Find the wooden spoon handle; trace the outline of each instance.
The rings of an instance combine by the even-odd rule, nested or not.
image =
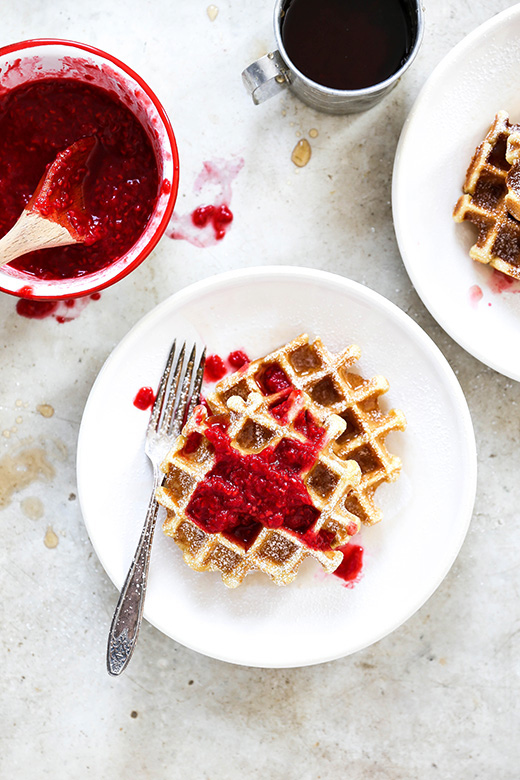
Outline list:
[[[66,228],[56,222],[47,219],[38,212],[24,210],[18,220],[8,233],[0,239],[0,267],[6,264],[20,256],[39,249],[70,245],[78,242]]]

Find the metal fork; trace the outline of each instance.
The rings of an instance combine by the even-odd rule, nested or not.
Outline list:
[[[142,619],[152,542],[158,513],[158,505],[155,494],[164,477],[160,467],[171,445],[198,401],[203,377],[205,358],[205,349],[199,359],[192,386],[195,365],[196,345],[192,348],[182,380],[186,350],[186,342],[182,347],[175,361],[176,344],[174,340],[162,375],[146,432],[145,451],[153,466],[153,489],[140,539],[118,601],[109,633],[107,651],[107,671],[115,677],[126,668],[135,647]]]

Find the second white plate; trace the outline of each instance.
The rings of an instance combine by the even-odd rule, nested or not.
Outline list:
[[[360,540],[365,551],[364,572],[353,588],[346,588],[337,577],[324,575],[316,561],[306,561],[294,583],[281,589],[260,574],[250,574],[237,590],[226,589],[217,573],[196,573],[186,566],[176,545],[157,528],[144,616],[168,636],[206,655],[245,665],[269,667],[301,666],[329,660],[354,652],[383,637],[412,615],[434,591],[450,568],[462,544],[471,517],[476,485],[476,452],[470,416],[460,386],[443,356],[425,333],[402,311],[373,291],[338,276],[314,270],[282,267],[227,273],[196,284],[174,295],[143,318],[112,353],[95,383],[84,411],[78,446],[78,488],[85,523],[98,556],[115,585],[121,588],[138,539],[151,489],[151,470],[142,446],[149,413],[137,410],[132,401],[142,385],[156,387],[173,337],[206,343],[209,351],[225,356],[232,350],[244,349],[251,359],[266,354],[302,332],[320,336],[333,352],[355,342],[361,347],[360,373],[369,376],[380,373],[388,378],[391,387],[382,404],[402,408],[408,419],[407,431],[388,436],[388,448],[402,458],[403,470],[398,482],[382,486],[376,495],[385,517],[379,525],[362,530]]]
[[[513,121],[520,122],[520,5],[515,5],[482,25],[456,46],[435,69],[420,94],[403,128],[395,160],[393,184],[393,208],[396,233],[402,257],[410,277],[423,302],[441,326],[468,352],[504,375],[520,381],[520,284],[470,259],[469,249],[476,240],[476,228],[469,223],[457,224],[452,219],[453,208],[460,194],[465,173],[476,146],[482,141],[498,110],[505,109]]]

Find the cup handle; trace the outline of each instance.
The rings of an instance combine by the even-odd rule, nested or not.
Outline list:
[[[276,50],[265,55],[254,62],[242,72],[242,79],[245,86],[252,98],[255,106],[274,96],[284,89],[288,85],[289,77],[289,73],[286,65],[279,52]]]

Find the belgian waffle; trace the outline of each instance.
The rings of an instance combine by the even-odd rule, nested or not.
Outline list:
[[[234,395],[246,399],[251,392],[266,392],[265,375],[270,366],[280,366],[291,386],[304,392],[308,398],[310,411],[317,416],[326,412],[340,416],[346,423],[346,430],[336,438],[334,452],[345,460],[352,459],[359,464],[362,475],[359,485],[353,488],[347,500],[347,509],[366,525],[371,525],[381,520],[382,515],[374,500],[374,492],[381,483],[396,480],[401,467],[400,459],[390,454],[385,445],[385,438],[391,431],[404,430],[406,423],[405,415],[397,409],[384,414],[379,405],[379,397],[390,389],[387,380],[380,375],[367,380],[351,369],[360,356],[360,348],[352,344],[339,354],[330,354],[319,338],[310,343],[307,335],[303,334],[283,347],[264,358],[252,362],[243,369],[222,379],[207,398],[210,407],[216,414],[225,412],[228,399]]]
[[[506,176],[507,193],[505,201],[506,208],[511,216],[520,222],[520,127],[516,125],[516,129],[512,130],[507,140],[506,155],[506,160],[511,166]]]
[[[157,499],[168,509],[164,529],[179,545],[189,566],[197,570],[219,571],[226,585],[233,587],[239,584],[248,571],[258,569],[265,572],[279,585],[293,580],[303,560],[311,555],[329,571],[334,571],[341,562],[343,554],[334,548],[345,544],[362,523],[372,524],[382,517],[373,500],[374,491],[381,482],[395,479],[400,468],[400,460],[387,452],[384,441],[388,432],[405,428],[404,414],[395,410],[385,415],[379,408],[378,397],[388,389],[388,383],[381,377],[365,380],[350,370],[360,354],[358,347],[350,346],[339,355],[330,354],[318,339],[311,344],[304,334],[281,349],[221,380],[207,397],[207,409],[198,406],[163,465],[165,478]],[[211,420],[225,419],[234,448],[245,454],[261,452],[267,447],[275,447],[283,437],[304,442],[310,434],[300,421],[310,419],[326,430],[316,461],[300,473],[313,503],[320,513],[313,530],[314,537],[324,535],[328,542],[321,550],[300,535],[284,528],[262,528],[248,549],[224,533],[209,533],[187,515],[186,510],[197,488],[214,466],[214,457],[204,433]],[[187,446],[196,434],[196,446]]]
[[[342,561],[343,554],[331,547],[346,543],[359,529],[359,520],[347,510],[346,503],[350,490],[360,479],[360,470],[357,463],[339,458],[332,450],[334,440],[345,428],[345,423],[338,416],[323,413],[314,420],[325,434],[317,455],[299,473],[318,516],[310,533],[302,534],[283,527],[264,527],[260,523],[246,544],[232,533],[209,531],[193,520],[189,513],[196,491],[215,464],[215,455],[207,438],[209,425],[226,423],[226,432],[234,451],[246,456],[263,452],[268,446],[273,453],[280,446],[292,442],[305,444],[308,440],[301,423],[305,418],[305,396],[296,392],[282,424],[271,412],[269,404],[280,396],[265,398],[257,392],[250,394],[246,401],[235,395],[228,399],[225,415],[209,415],[207,409],[201,406],[197,407],[163,465],[165,479],[157,494],[158,500],[168,511],[163,531],[173,538],[182,551],[186,562],[192,568],[199,571],[219,571],[225,584],[231,588],[239,585],[248,571],[259,570],[269,575],[276,584],[287,584],[294,579],[302,562],[309,557],[316,558],[328,573],[334,571]]]
[[[499,110],[489,131],[483,141],[477,148],[469,165],[463,187],[464,194],[459,198],[452,215],[457,222],[470,221],[478,228],[478,239],[469,252],[472,259],[491,266],[504,273],[520,279],[520,222],[511,215],[520,216],[520,175],[520,167],[516,161],[511,167],[511,161],[515,161],[518,155],[520,126],[510,123],[507,112]]]

